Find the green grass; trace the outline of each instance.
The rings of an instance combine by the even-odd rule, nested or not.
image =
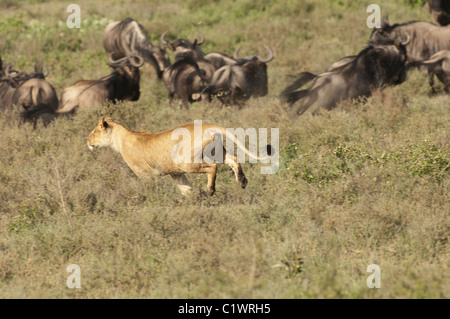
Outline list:
[[[358,53],[366,44],[371,31],[366,27],[367,9],[353,1],[204,1],[159,1],[78,1],[82,11],[82,29],[68,29],[65,25],[67,3],[62,1],[0,1],[0,51],[4,61],[16,61],[17,67],[31,72],[36,61],[50,67],[49,80],[58,92],[80,79],[96,79],[109,73],[101,43],[102,31],[108,22],[132,16],[145,26],[153,42],[159,45],[159,36],[168,29],[173,36],[193,38],[199,29],[206,37],[204,51],[216,50],[231,54],[242,44],[242,55],[248,55],[268,44],[276,57],[269,65],[269,96],[252,100],[240,111],[237,107],[219,108],[219,103],[191,105],[191,111],[180,111],[177,104],[169,108],[166,90],[149,66],[142,67],[141,98],[138,102],[126,102],[87,111],[70,119],[60,118],[46,127],[17,124],[19,116],[14,110],[0,113],[0,294],[1,298],[403,298],[449,298],[449,257],[450,129],[448,95],[430,95],[426,74],[414,70],[405,83],[376,94],[365,102],[345,102],[335,110],[315,116],[298,116],[276,96],[289,84],[289,76],[304,71],[321,72],[342,56]],[[280,171],[274,175],[260,175],[260,164],[242,164],[249,181],[248,188],[242,191],[228,168],[219,167],[215,196],[206,198],[182,198],[169,176],[137,179],[117,153],[107,148],[89,152],[85,140],[101,116],[108,116],[132,129],[159,131],[197,120],[227,127],[280,128]],[[431,20],[427,7],[416,5],[417,1],[380,1],[382,15],[389,14],[390,21]],[[66,266],[77,263],[81,268],[82,289],[68,289]],[[367,289],[367,268],[370,264],[381,265],[381,289]],[[190,175],[190,180],[197,187],[206,188],[206,176]]]

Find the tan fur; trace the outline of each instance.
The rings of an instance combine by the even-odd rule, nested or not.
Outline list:
[[[185,174],[186,173],[204,173],[208,175],[208,194],[211,195],[215,192],[215,183],[217,167],[217,163],[207,163],[203,161],[200,163],[194,163],[194,155],[191,156],[191,163],[175,163],[172,159],[172,150],[181,140],[172,140],[172,132],[178,128],[185,128],[191,133],[191,149],[194,150],[194,124],[188,124],[162,132],[154,133],[147,131],[135,132],[115,122],[109,118],[105,119],[99,119],[98,124],[87,138],[88,147],[92,149],[96,147],[110,147],[119,152],[124,160],[135,174],[140,177],[145,177],[151,175],[171,175],[184,196],[191,192],[192,188]],[[235,156],[230,156],[223,148],[223,163],[232,168],[235,174],[237,182],[244,188],[247,186],[247,180]],[[203,123],[202,128],[203,134],[207,129],[212,129],[225,135],[226,131],[224,128]],[[210,140],[202,139],[202,153],[206,146],[214,140],[214,134]],[[249,151],[244,147],[245,152],[250,155]],[[243,146],[238,143],[238,148]]]

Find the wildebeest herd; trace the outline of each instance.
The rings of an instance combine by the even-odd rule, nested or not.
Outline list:
[[[163,46],[154,45],[143,26],[131,17],[109,24],[104,31],[103,44],[112,73],[99,79],[79,81],[63,90],[59,99],[53,86],[45,80],[48,70],[44,73],[42,67],[36,67],[32,73],[15,70],[13,63],[4,63],[0,58],[0,104],[3,109],[15,106],[19,108],[23,120],[35,123],[40,117],[46,125],[56,116],[69,115],[109,101],[113,103],[122,100],[137,101],[140,97],[140,67],[145,63],[151,65],[167,90],[170,103],[175,99],[181,100],[181,107],[188,109],[190,104],[197,101],[209,102],[215,97],[224,105],[244,105],[249,98],[266,96],[268,92],[267,64],[275,58],[272,50],[264,45],[266,56],[253,55],[241,57],[239,46],[232,56],[217,52],[204,53],[200,47],[206,40],[203,34],[198,30],[199,39],[193,41],[186,39],[167,40],[168,32],[161,34],[160,39]],[[435,74],[444,85],[446,93],[450,93],[450,28],[444,26],[450,23],[450,7],[446,1],[429,0],[430,12],[441,26],[427,22],[417,21],[391,25],[384,20],[380,28],[374,29],[366,47],[356,55],[346,56],[326,68],[324,73],[317,75],[305,71],[278,96],[294,108],[299,115],[308,112],[313,114],[322,109],[330,110],[343,100],[370,96],[375,89],[402,83],[406,80],[408,70],[415,67],[428,70],[429,82],[433,89]],[[167,49],[173,52],[174,60],[172,64]],[[310,81],[309,87],[303,88]]]

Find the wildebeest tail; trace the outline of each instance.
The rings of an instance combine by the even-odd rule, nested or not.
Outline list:
[[[446,59],[446,57],[440,56],[434,56],[434,57],[428,60],[416,61],[411,62],[406,65],[406,69],[408,70],[412,68],[418,68],[424,66],[430,66],[435,65]]]
[[[293,104],[297,101],[301,99],[307,95],[309,91],[307,90],[299,90],[301,91],[297,91],[286,93],[283,92],[281,96],[286,102],[292,105]]]
[[[140,52],[145,61],[151,65],[155,70],[157,74],[158,79],[161,80],[162,78],[163,71],[161,70],[159,65],[155,57],[149,49],[145,50],[143,50],[139,48],[138,51],[139,52]]]
[[[289,93],[294,91],[300,88],[304,85],[312,80],[318,76],[309,72],[303,72],[299,74],[299,78],[292,84],[286,88],[285,88],[281,94],[282,97],[288,94]]]

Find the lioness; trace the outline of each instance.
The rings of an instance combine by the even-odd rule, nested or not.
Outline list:
[[[174,159],[174,154],[180,154],[179,142],[173,139],[173,132],[177,129],[190,131],[191,140],[189,144],[194,145],[200,141],[194,141],[194,124],[188,124],[162,132],[154,133],[147,131],[135,132],[115,122],[109,118],[100,118],[96,127],[87,138],[87,144],[92,151],[95,147],[110,147],[119,152],[124,160],[138,177],[144,177],[150,175],[171,175],[183,195],[187,195],[192,192],[192,187],[184,173],[204,173],[208,174],[207,194],[214,195],[217,166],[216,162],[207,161],[202,157],[199,162],[195,156],[196,150],[190,154],[187,161],[180,162]],[[220,161],[233,169],[236,179],[242,188],[246,188],[247,180],[235,156],[228,155],[224,146],[223,151],[223,160]],[[215,140],[216,134],[207,139],[205,131],[227,135],[226,129],[218,126],[202,124],[202,132],[201,151],[203,155],[206,147]],[[251,157],[261,159],[251,153],[233,136],[233,141]]]

